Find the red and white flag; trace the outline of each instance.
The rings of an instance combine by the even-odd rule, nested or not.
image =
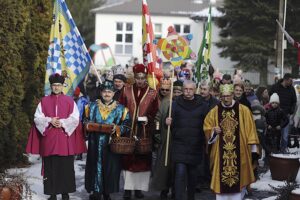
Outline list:
[[[143,36],[142,38],[143,58],[143,64],[147,67],[148,71],[148,75],[154,77],[159,81],[162,77],[163,75],[161,63],[158,63],[158,59],[159,59],[157,55],[156,46],[153,42],[154,38],[153,28],[149,11],[148,5],[146,0],[143,0],[142,7],[142,32]]]

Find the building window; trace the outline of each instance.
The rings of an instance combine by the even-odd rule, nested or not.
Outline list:
[[[179,35],[185,35],[190,33],[190,25],[184,24],[174,24],[174,27],[176,31]]]
[[[162,37],[162,24],[154,24],[154,33],[155,39],[161,39]]]
[[[133,51],[133,23],[125,22],[117,22],[116,25],[116,35],[115,54],[124,55],[132,55]]]

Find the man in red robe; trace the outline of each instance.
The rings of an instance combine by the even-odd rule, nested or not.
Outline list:
[[[55,74],[50,76],[49,80],[52,92],[51,95],[43,97],[36,110],[34,117],[34,124],[31,129],[26,149],[26,153],[39,154],[43,159],[43,167],[44,193],[50,196],[49,200],[57,200],[56,194],[62,194],[62,200],[69,200],[69,193],[76,192],[74,164],[74,155],[81,153],[86,152],[86,147],[81,130],[81,126],[79,120],[79,112],[76,104],[72,98],[63,94],[62,92],[63,88],[64,79],[60,74]]]
[[[136,82],[132,85],[125,87],[119,99],[120,103],[127,107],[129,110],[130,117],[132,120],[132,124],[131,128],[132,134],[138,139],[143,137],[143,126],[145,127],[145,131],[147,134],[147,136],[151,138],[150,133],[151,133],[150,129],[154,124],[154,118],[158,109],[158,97],[157,92],[149,87],[146,81],[147,69],[143,64],[138,64],[133,67],[135,81]],[[123,157],[124,181],[125,181],[124,186],[125,193],[124,194],[124,200],[128,200],[131,199],[131,191],[134,190],[136,198],[143,198],[144,196],[140,190],[148,191],[149,187],[149,183],[151,166],[151,151],[149,154],[143,155],[139,155],[135,154],[126,156]]]

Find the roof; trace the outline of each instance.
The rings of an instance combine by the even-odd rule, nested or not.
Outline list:
[[[147,1],[149,8],[150,12],[152,16],[158,15],[167,16],[190,16],[200,12],[209,6],[209,0],[149,0]],[[142,0],[125,0],[119,1],[114,3],[106,4],[98,8],[93,9],[90,11],[94,13],[115,14],[120,14],[139,15],[141,14]],[[214,0],[213,6],[221,6],[224,0]]]

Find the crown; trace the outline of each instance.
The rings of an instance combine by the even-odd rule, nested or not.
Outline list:
[[[171,87],[171,80],[169,79],[162,79],[160,85],[162,86],[166,86]]]
[[[233,84],[221,84],[220,87],[220,92],[221,94],[228,93],[233,93],[234,88]]]

